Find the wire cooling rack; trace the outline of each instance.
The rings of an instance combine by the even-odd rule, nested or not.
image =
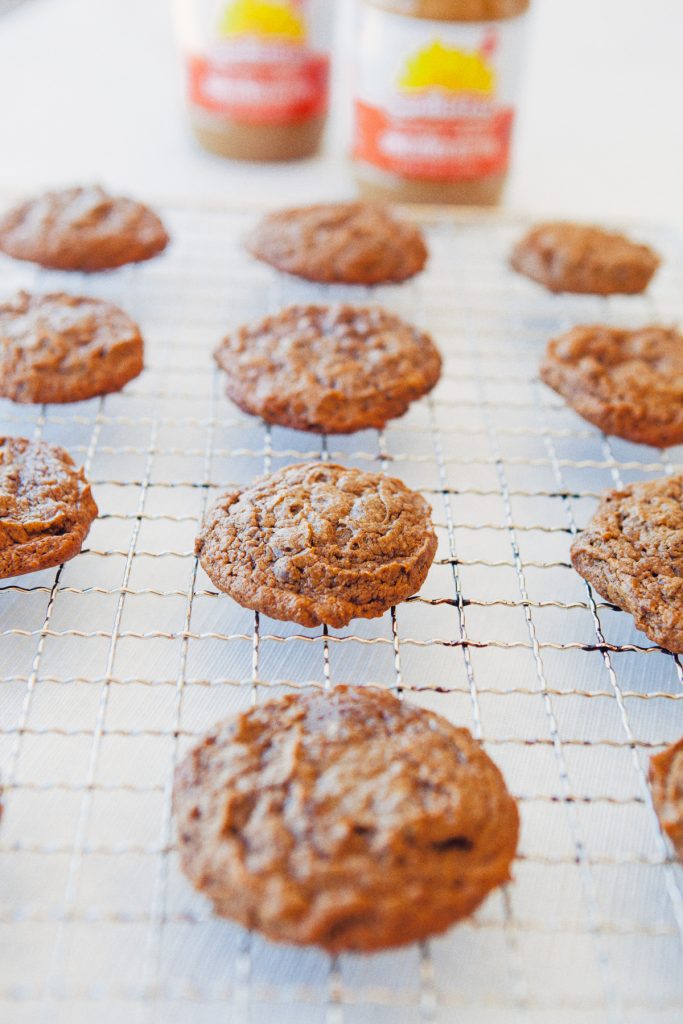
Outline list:
[[[537,363],[547,338],[577,322],[676,322],[683,309],[683,260],[679,237],[660,227],[640,230],[666,257],[648,297],[606,300],[550,295],[506,269],[506,255],[524,222],[477,216],[429,218],[430,270],[411,284],[376,290],[320,288],[279,276],[245,257],[238,241],[254,219],[251,213],[171,206],[164,212],[174,239],[168,254],[146,265],[92,278],[37,271],[3,260],[2,292],[21,286],[91,293],[118,302],[140,321],[146,340],[148,369],[121,394],[72,406],[22,407],[0,402],[1,430],[61,443],[87,468],[101,512],[80,557],[57,569],[0,583],[0,758],[5,804],[0,836],[0,1020],[18,1024],[154,1022],[161,1024],[406,1024],[466,1020],[468,1024],[673,1023],[683,1020],[683,876],[657,826],[646,781],[648,757],[683,733],[683,675],[679,659],[655,647],[619,612],[590,591],[568,564],[571,537],[588,521],[602,488],[680,470],[683,450],[658,451],[607,438],[578,418],[537,381]],[[331,686],[341,681],[397,688],[406,699],[445,714],[482,738],[519,801],[523,825],[514,883],[492,895],[471,920],[420,946],[376,956],[329,958],[317,951],[277,947],[213,916],[179,873],[171,813],[171,782],[176,759],[216,720],[293,686]],[[440,547],[422,594],[375,621],[354,621],[346,630],[306,629],[256,616],[216,592],[192,555],[202,509],[224,486],[305,458],[337,459],[347,464],[388,470],[424,493],[433,505]],[[433,394],[383,431],[327,438],[272,428],[243,415],[225,399],[210,351],[226,330],[291,301],[323,298],[381,302],[432,331],[445,356],[444,377]]]

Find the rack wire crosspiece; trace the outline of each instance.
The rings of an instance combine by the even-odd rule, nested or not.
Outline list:
[[[575,322],[675,322],[683,313],[683,251],[678,237],[658,227],[644,232],[666,259],[648,298],[552,297],[506,270],[506,255],[523,222],[489,217],[424,218],[433,259],[426,274],[401,288],[327,290],[278,276],[245,258],[238,242],[253,218],[242,211],[173,206],[165,214],[175,240],[167,255],[141,268],[77,279],[3,262],[3,289],[79,290],[115,300],[140,321],[146,338],[148,370],[122,394],[74,406],[36,408],[0,403],[3,431],[63,443],[86,467],[102,512],[80,557],[58,569],[0,584],[0,759],[5,807],[0,829],[0,1018],[17,1022],[178,1022],[389,1024],[466,1019],[474,1024],[601,1022],[672,1024],[683,1019],[683,876],[659,830],[647,787],[647,758],[683,733],[683,671],[678,658],[655,647],[620,613],[591,592],[568,564],[569,547],[605,487],[683,470],[683,450],[657,451],[606,438],[581,421],[537,381],[537,361],[547,338]],[[292,687],[330,687],[340,682],[385,686],[472,729],[497,760],[520,803],[523,826],[514,884],[490,897],[472,920],[421,946],[366,959],[275,947],[213,916],[178,873],[170,797],[174,765],[193,740],[222,717]],[[393,472],[430,499],[441,546],[422,593],[377,621],[354,621],[346,630],[310,630],[252,615],[215,591],[192,554],[197,524],[207,504],[226,485],[310,457]],[[267,427],[242,415],[225,399],[210,353],[225,330],[290,302],[330,299],[382,303],[432,331],[445,356],[445,375],[433,395],[382,431],[326,438]]]

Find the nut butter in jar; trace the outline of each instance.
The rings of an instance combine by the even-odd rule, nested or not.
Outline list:
[[[424,202],[458,204],[495,204],[500,198],[507,175],[529,0],[362,0],[360,8],[359,51],[355,100],[354,159],[360,190],[366,197],[403,202]]]
[[[290,160],[312,156],[319,148],[327,114],[329,87],[331,12],[330,0],[174,0],[177,29],[186,67],[189,114],[194,133],[204,148],[228,158],[259,161]]]

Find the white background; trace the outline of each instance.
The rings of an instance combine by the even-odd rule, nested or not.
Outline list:
[[[348,91],[354,39],[347,33],[340,46],[335,114],[324,156],[316,161],[274,168],[231,164],[201,152],[187,131],[182,104],[182,81],[174,43],[169,0],[29,0],[0,18],[0,188],[22,193],[43,185],[95,180],[150,197],[188,195],[233,201],[298,201],[351,193],[354,185],[345,156],[348,142],[343,97]],[[679,0],[533,0],[533,20],[515,163],[506,202],[517,210],[606,218],[683,219],[683,114],[683,2]],[[354,0],[337,0],[341,21],[348,21]]]

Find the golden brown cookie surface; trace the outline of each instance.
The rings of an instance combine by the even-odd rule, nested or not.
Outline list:
[[[533,227],[514,247],[511,257],[511,264],[514,269],[554,292],[584,293],[604,295],[640,293],[646,289],[660,262],[656,253],[647,246],[635,243],[623,235],[594,226],[567,222],[548,222]]]
[[[60,191],[48,192],[24,202],[6,212],[0,219],[0,249],[13,258],[35,262],[47,268],[91,272],[113,269],[125,264],[147,260],[162,251],[170,240],[159,217],[145,205],[129,198],[111,196],[98,186],[68,188]]]
[[[571,548],[571,558],[575,569],[607,600],[633,615],[637,627],[656,643],[674,652],[683,652],[683,476],[679,475],[631,484],[623,489],[605,492],[589,526],[578,537]]]
[[[420,229],[393,215],[385,206],[361,202],[323,204],[278,211],[267,215],[253,231],[247,241],[247,247],[254,256],[280,270],[315,282],[372,285],[404,281],[424,269],[428,254]]]
[[[182,867],[194,885],[211,900],[217,912],[280,942],[319,945],[332,952],[350,950],[368,951],[404,944],[441,931],[472,912],[490,890],[508,880],[518,838],[518,812],[499,771],[468,731],[376,688],[337,687],[331,691],[292,694],[255,707],[218,727],[183,760],[176,773],[174,802]]]
[[[563,396],[578,413],[604,431],[638,443],[663,447],[683,443],[683,336],[674,329],[652,326],[630,331],[601,325],[577,327],[549,343],[540,371],[543,381]]]
[[[43,442],[13,437],[0,438],[0,578],[7,578],[56,566],[78,554],[98,510],[82,470],[77,469],[68,453],[60,447]]]
[[[56,293],[37,295],[21,292],[7,302],[0,304],[0,395],[22,403],[63,403],[80,401],[119,390],[143,370],[143,342],[137,325],[119,308],[101,300]]]
[[[678,742],[651,758],[649,773],[653,799],[662,827],[672,841],[679,860],[683,861],[683,737]]]
[[[226,393],[239,407],[273,424],[312,432],[347,433],[370,428],[381,429],[389,419],[403,415],[411,402],[426,394],[437,383],[441,370],[441,357],[429,336],[378,307],[330,306],[291,306],[254,324],[242,328],[225,338],[216,352],[216,360],[226,374]]]
[[[436,551],[437,543],[427,502],[395,478],[329,463],[312,462],[293,465],[220,497],[208,512],[195,545],[203,567],[216,586],[244,606],[276,618],[311,627],[324,623],[339,629],[355,617],[374,618],[421,589]]]

